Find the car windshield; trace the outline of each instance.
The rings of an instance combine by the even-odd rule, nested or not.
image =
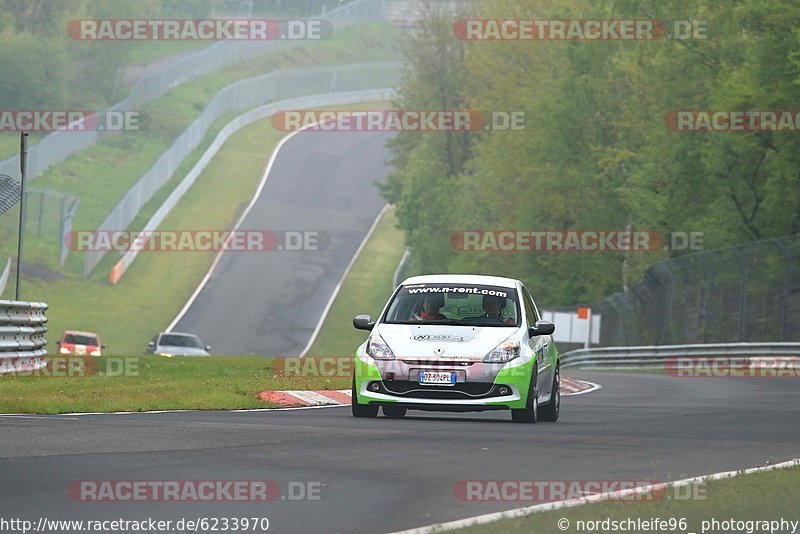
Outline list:
[[[170,346],[181,347],[198,348],[203,349],[204,347],[200,339],[195,336],[185,335],[167,334],[160,337],[158,345],[163,346]]]
[[[455,284],[435,284],[416,284],[401,287],[391,302],[383,319],[384,324],[422,324],[503,327],[520,326],[520,316],[516,290],[511,288],[483,285]]]
[[[97,346],[98,342],[97,337],[88,335],[76,334],[66,334],[62,342],[72,344]]]

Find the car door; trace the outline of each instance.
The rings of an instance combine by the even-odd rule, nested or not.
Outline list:
[[[537,354],[538,376],[538,380],[537,387],[540,393],[540,397],[549,398],[551,393],[553,369],[549,357],[549,352],[551,341],[551,336],[534,336],[529,338],[528,342],[531,349]],[[538,311],[528,290],[523,286],[521,286],[526,318],[529,327],[533,327],[540,319]]]

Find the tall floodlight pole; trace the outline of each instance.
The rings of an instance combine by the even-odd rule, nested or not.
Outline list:
[[[27,142],[28,132],[22,132],[20,139],[20,167],[21,179],[20,200],[18,246],[17,260],[15,300],[20,301],[20,293],[22,266],[24,232],[26,208],[26,191],[25,187],[26,177],[27,149]]]

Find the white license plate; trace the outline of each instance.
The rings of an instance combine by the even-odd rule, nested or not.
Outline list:
[[[418,380],[420,385],[454,385],[456,382],[456,372],[443,372],[421,371],[420,370]]]

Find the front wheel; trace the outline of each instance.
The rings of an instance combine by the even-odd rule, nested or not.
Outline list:
[[[353,417],[375,418],[378,413],[378,406],[368,405],[363,405],[359,404],[355,382],[355,378],[353,378],[351,396],[351,408]]]
[[[560,368],[557,367],[554,374],[550,400],[548,404],[542,407],[539,413],[539,418],[541,421],[554,422],[558,421],[560,410]]]
[[[538,391],[536,386],[537,382],[538,372],[537,362],[534,361],[534,366],[533,375],[531,379],[531,384],[528,391],[527,399],[525,408],[521,409],[512,409],[512,421],[519,423],[536,423],[538,418]]]

